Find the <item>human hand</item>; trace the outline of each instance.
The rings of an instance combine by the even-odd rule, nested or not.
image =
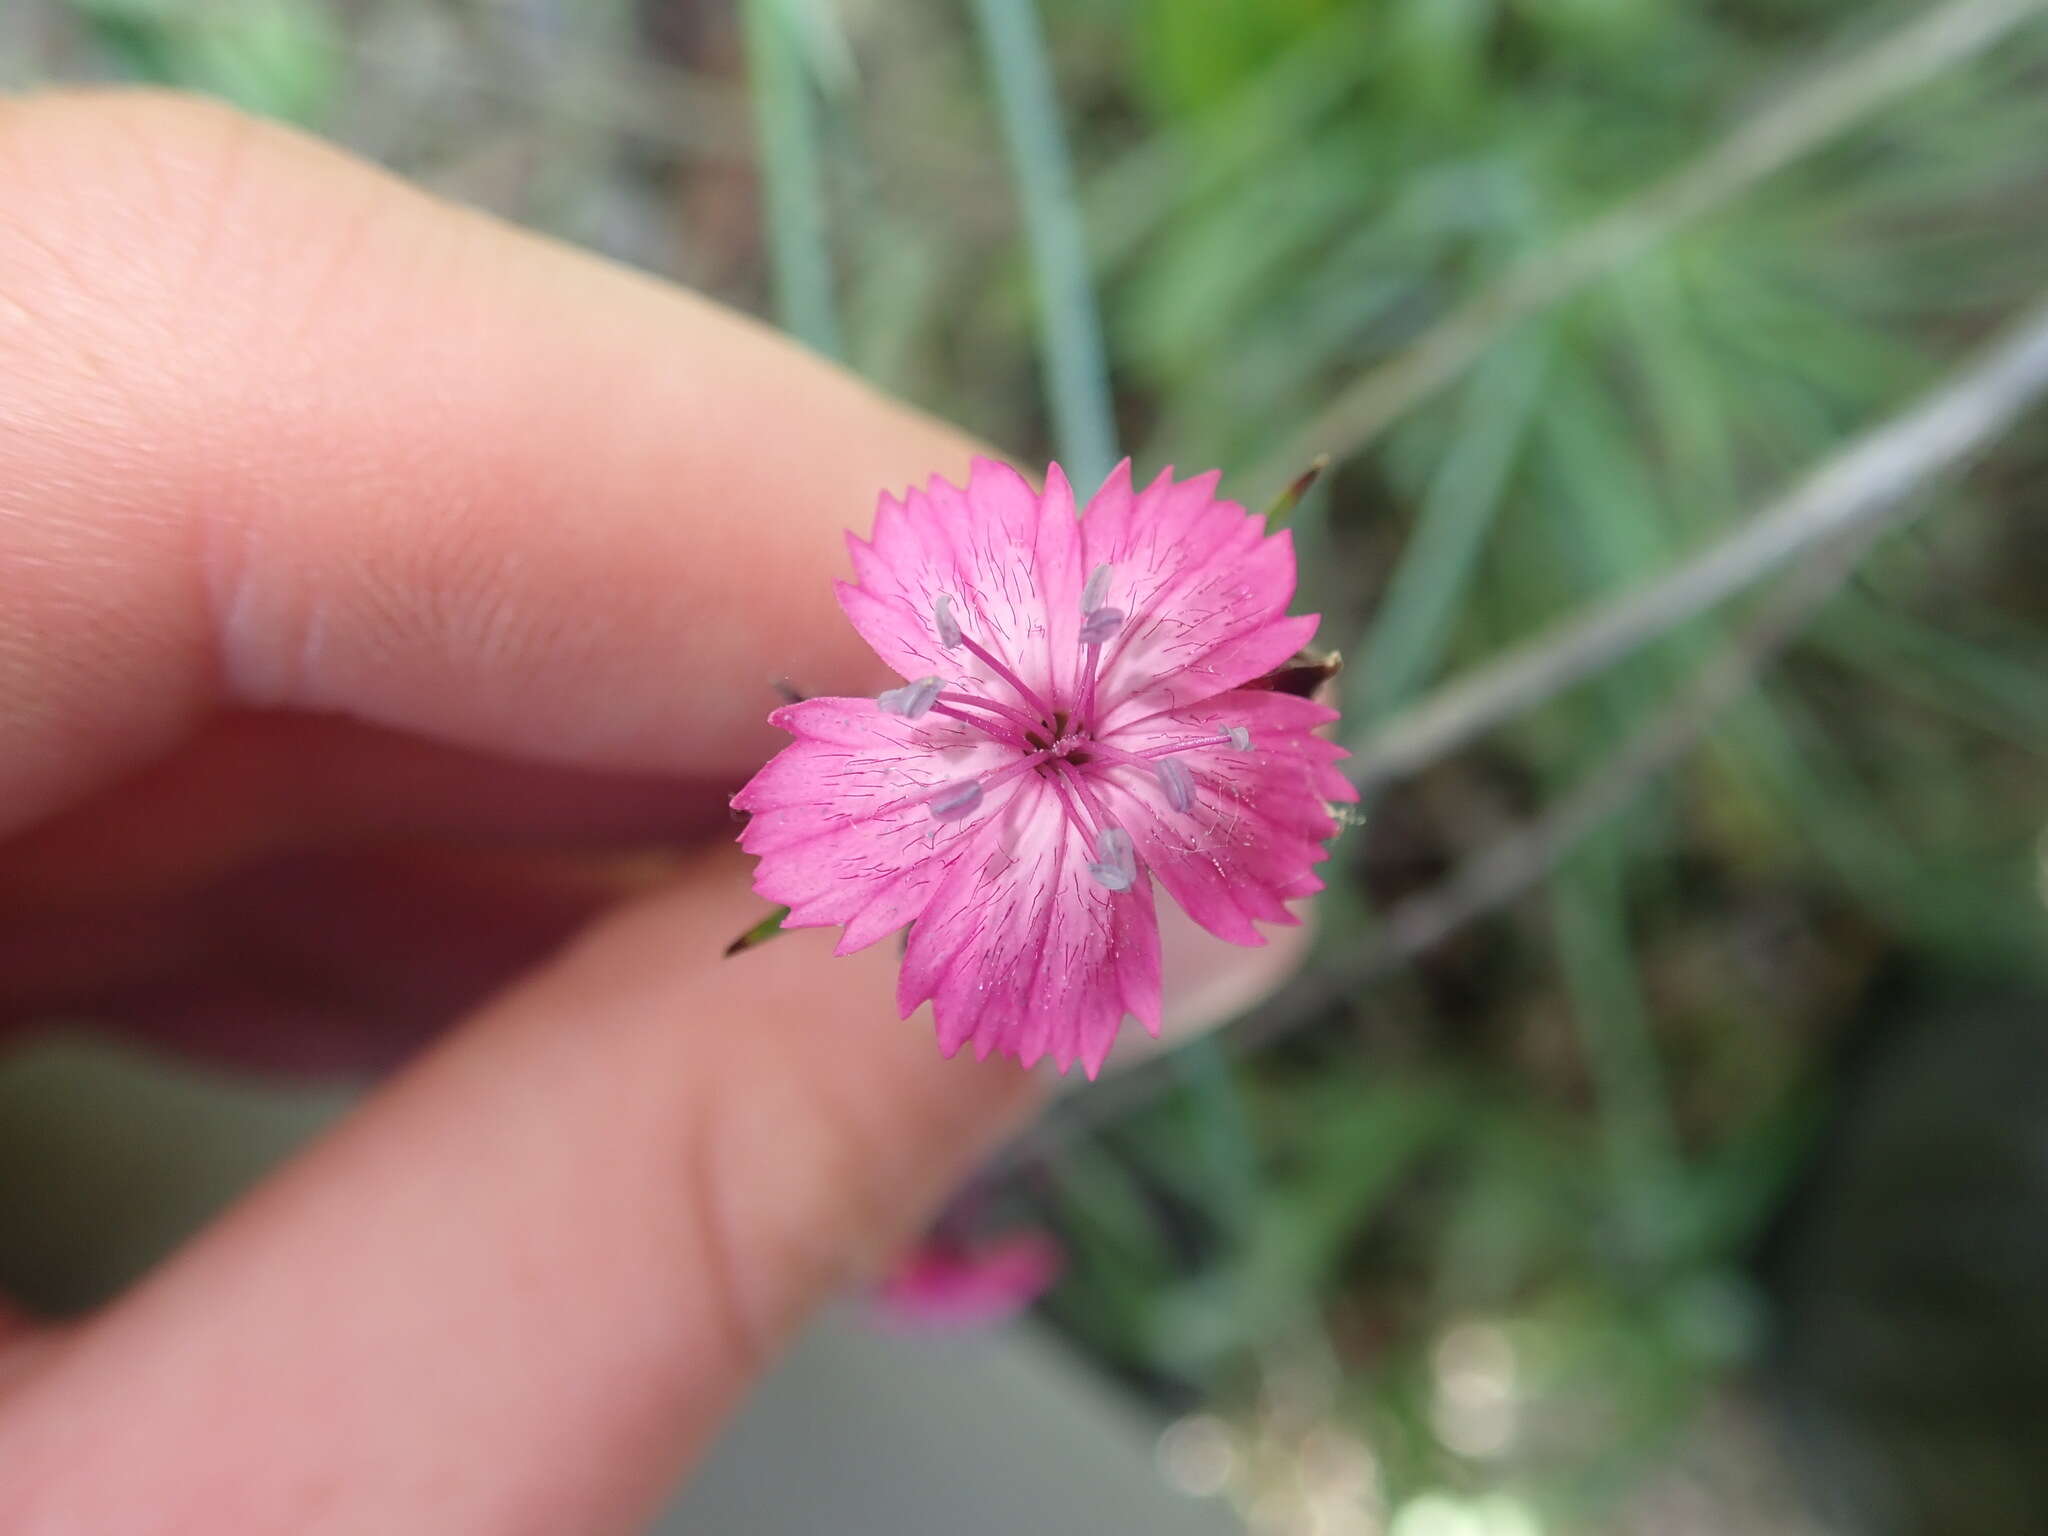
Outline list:
[[[655,1503],[808,1309],[906,1238],[966,1169],[1030,1108],[1033,1080],[1006,1062],[940,1061],[925,1022],[895,1022],[891,946],[837,961],[814,931],[725,963],[721,945],[756,916],[725,798],[780,741],[765,722],[777,676],[816,692],[872,692],[885,681],[831,599],[844,527],[865,525],[876,489],[964,468],[971,445],[717,307],[430,200],[326,149],[213,107],[156,96],[80,96],[0,107],[0,1038],[56,1014],[110,1021],[166,1047],[269,1068],[355,1071],[413,1059],[354,1116],[103,1313],[65,1326],[0,1325],[0,1505],[13,1532],[567,1532],[630,1529]],[[1286,963],[1289,949],[1235,950],[1169,932],[1195,1012],[1235,1007]]]

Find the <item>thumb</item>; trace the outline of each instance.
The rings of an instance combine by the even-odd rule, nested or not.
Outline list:
[[[655,1504],[771,1352],[810,1308],[866,1258],[903,1239],[1032,1101],[1031,1081],[1010,1064],[939,1060],[926,1023],[894,1020],[890,947],[833,960],[828,935],[798,932],[728,963],[719,949],[750,908],[740,860],[723,850],[700,862],[673,891],[620,912],[450,1038],[128,1296],[39,1358],[0,1411],[0,1474],[20,1533],[90,1530],[571,1532],[629,1527]]]

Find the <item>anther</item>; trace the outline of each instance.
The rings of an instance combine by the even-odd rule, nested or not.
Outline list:
[[[1103,607],[1107,595],[1113,567],[1105,562],[1093,569],[1085,585],[1081,600],[1081,611],[1085,616]]]
[[[926,802],[933,819],[942,822],[951,822],[959,820],[970,814],[980,803],[983,797],[982,785],[973,779],[950,784]]]
[[[1113,892],[1129,890],[1138,876],[1133,842],[1127,831],[1117,827],[1106,827],[1097,836],[1097,862],[1089,862],[1089,873],[1097,882]]]
[[[1097,607],[1085,613],[1080,630],[1080,640],[1085,645],[1101,645],[1113,637],[1126,618],[1126,614],[1117,608]]]
[[[1172,810],[1187,815],[1195,808],[1195,791],[1192,777],[1186,766],[1176,758],[1168,757],[1158,760],[1154,766],[1154,771],[1160,781]]]
[[[1242,753],[1252,751],[1252,741],[1249,729],[1238,724],[1220,729],[1219,734],[1227,740],[1232,749]]]
[[[952,612],[952,596],[942,593],[934,598],[933,608],[936,633],[941,645],[949,649],[959,645],[963,637],[961,629]]]
[[[882,712],[914,720],[919,718],[932,707],[944,685],[938,676],[929,676],[881,693],[876,700]]]

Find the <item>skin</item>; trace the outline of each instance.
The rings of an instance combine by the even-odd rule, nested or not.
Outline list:
[[[587,1532],[629,1530],[646,1518],[806,1312],[901,1245],[966,1170],[1031,1109],[1037,1088],[1010,1063],[938,1059],[928,1018],[895,1021],[893,945],[834,961],[829,934],[796,934],[728,963],[719,948],[758,915],[724,800],[780,740],[764,721],[777,676],[815,692],[870,692],[886,683],[831,601],[845,526],[866,526],[876,488],[964,470],[971,444],[716,305],[432,200],[326,148],[209,105],[164,96],[96,94],[0,102],[0,830],[0,1048],[52,1014],[89,1015],[169,1049],[278,1070],[396,1069],[363,1108],[103,1312],[58,1323],[0,1306],[0,1472],[9,1532]],[[1184,1019],[1237,1007],[1276,977],[1292,949],[1227,950],[1170,932]]]

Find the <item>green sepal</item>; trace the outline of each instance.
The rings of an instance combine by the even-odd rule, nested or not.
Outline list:
[[[1273,501],[1267,508],[1264,515],[1269,529],[1277,528],[1292,514],[1331,462],[1330,455],[1324,453],[1317,456]]]
[[[768,915],[734,939],[724,950],[724,956],[731,957],[759,946],[783,931],[782,924],[791,911],[787,906],[774,908]]]

